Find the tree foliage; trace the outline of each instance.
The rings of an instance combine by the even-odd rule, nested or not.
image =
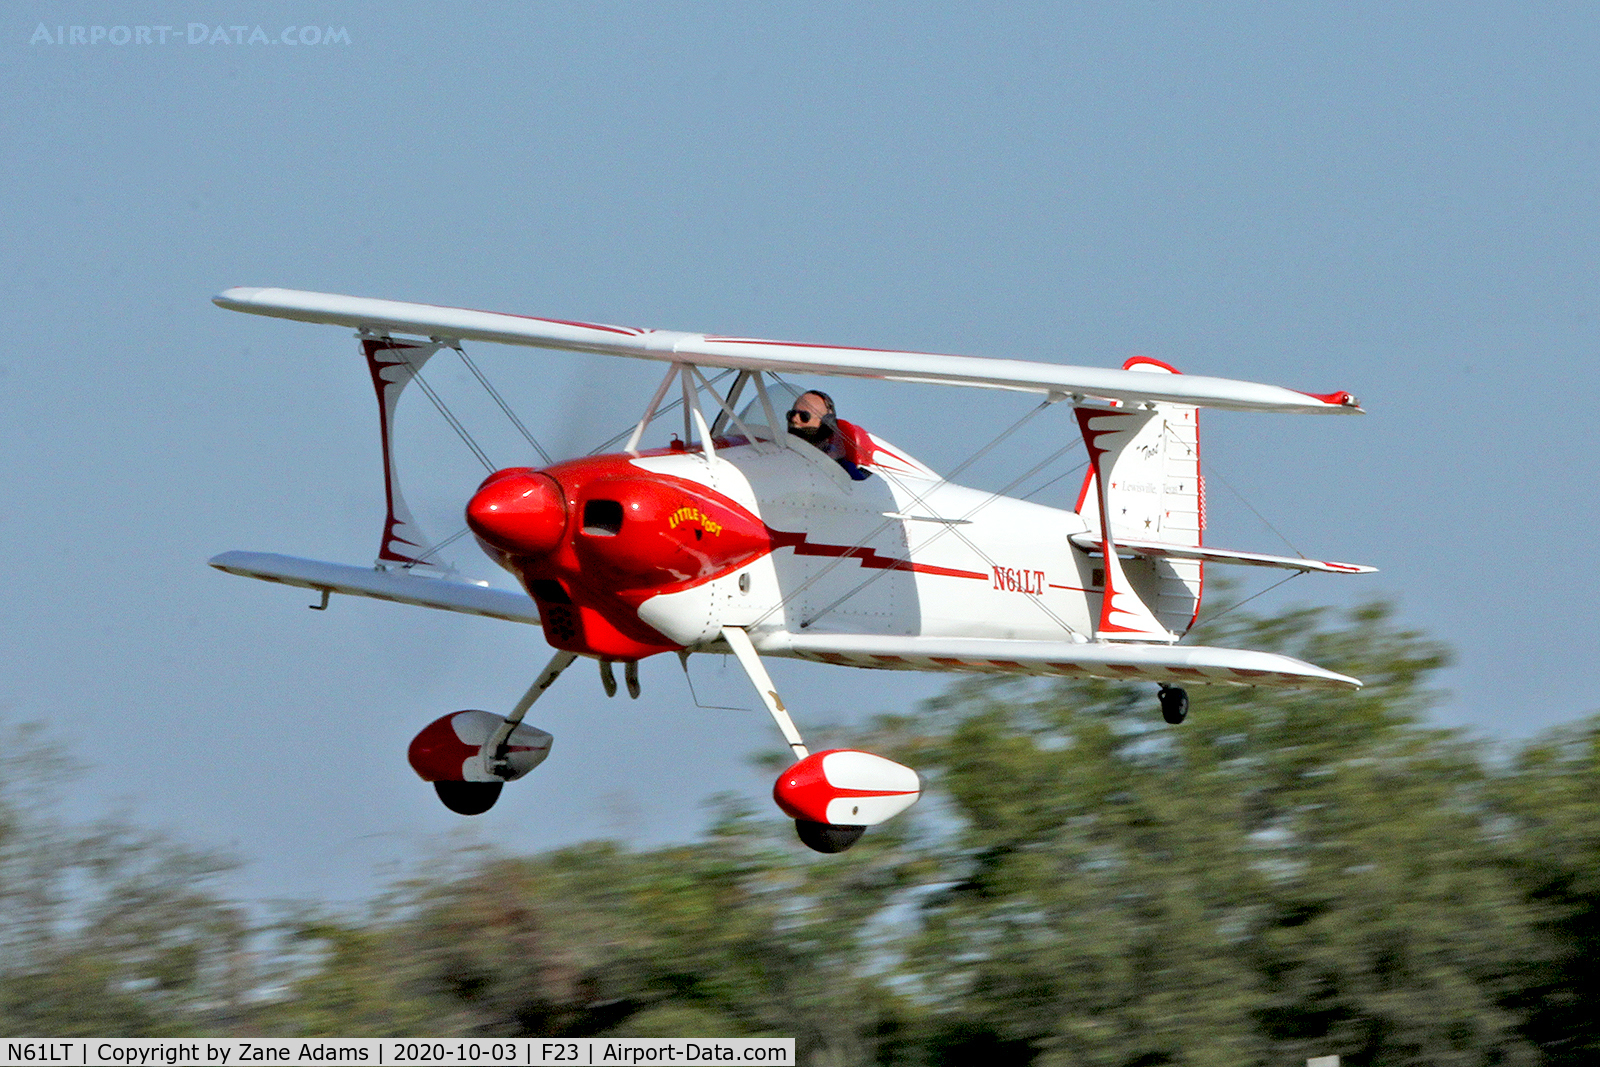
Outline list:
[[[10,1035],[73,1036],[165,1036],[187,1032],[200,1017],[224,1022],[241,1009],[255,977],[247,959],[250,925],[242,909],[223,900],[216,879],[232,865],[226,859],[184,847],[117,820],[73,827],[56,818],[53,784],[67,769],[33,726],[10,728],[0,740],[0,1030]]]
[[[1511,869],[1521,891],[1534,908],[1545,951],[1532,959],[1514,1001],[1528,1015],[1527,1032],[1543,1051],[1549,1064],[1570,1067],[1600,1062],[1600,1026],[1594,1006],[1600,993],[1600,715],[1555,731],[1523,748],[1498,784],[1497,808],[1506,820],[1502,829]]]
[[[1258,619],[1240,615],[1205,641],[1278,650],[1367,679],[1367,687],[1351,696],[1219,689],[1195,693],[1191,720],[1178,730],[1154,722],[1147,695],[1105,684],[976,684],[960,687],[940,702],[948,730],[930,741],[920,765],[933,767],[960,823],[949,853],[958,876],[929,900],[916,958],[940,1009],[968,1038],[1024,1048],[1048,1064],[1283,1063],[1338,1051],[1351,1063],[1531,1062],[1535,1055],[1507,1004],[1513,974],[1535,949],[1531,914],[1485,831],[1488,777],[1477,749],[1457,735],[1425,726],[1426,678],[1444,662],[1444,651],[1414,634],[1396,631],[1382,607],[1366,607],[1341,626],[1311,610]]]
[[[1162,725],[1150,692],[1116,684],[968,678],[916,714],[885,717],[855,743],[919,767],[929,790],[923,805],[841,856],[817,857],[799,848],[786,824],[725,799],[701,842],[643,851],[603,842],[522,857],[480,851],[429,864],[365,909],[339,914],[311,904],[288,916],[247,918],[216,891],[217,860],[120,826],[64,830],[12,758],[0,796],[0,1027],[13,1034],[222,1033],[361,1035],[794,1035],[809,1064],[1025,1063],[1104,1067],[1290,1063],[1337,1052],[1346,1064],[1574,1064],[1595,1062],[1600,1028],[1589,1009],[1600,969],[1600,715],[1502,753],[1428,720],[1444,649],[1370,604],[1348,612],[1223,613],[1200,641],[1283,651],[1365,679],[1365,689],[1346,695],[1217,688],[1194,690],[1191,719],[1179,729]]]

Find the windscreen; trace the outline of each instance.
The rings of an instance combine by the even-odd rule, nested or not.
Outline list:
[[[756,436],[779,441],[781,434],[787,432],[786,413],[794,404],[803,391],[785,382],[775,380],[770,374],[765,381],[766,393],[777,422],[777,428],[770,427],[768,415],[753,384],[747,385],[740,399],[744,405],[738,409],[740,419]],[[737,426],[728,425],[723,432],[738,433]]]

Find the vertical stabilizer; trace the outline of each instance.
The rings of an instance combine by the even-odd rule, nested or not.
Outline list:
[[[1194,407],[1155,402],[1135,408],[1079,408],[1078,416],[1091,462],[1076,508],[1103,546],[1130,539],[1196,548],[1201,544],[1204,521],[1203,484],[1199,467],[1198,410]],[[1173,559],[1118,561],[1114,549],[1105,552],[1105,588],[1099,636],[1108,639],[1170,640],[1188,631],[1198,611],[1204,576],[1200,561]],[[1168,374],[1179,373],[1165,363],[1136,356],[1125,363],[1123,369]]]
[[[378,398],[387,510],[377,562],[380,567],[393,563],[411,565],[425,562],[419,554],[426,545],[425,539],[405,503],[401,492],[394,452],[395,415],[401,394],[426,361],[443,345],[429,342],[401,341],[390,338],[363,337],[361,342]]]

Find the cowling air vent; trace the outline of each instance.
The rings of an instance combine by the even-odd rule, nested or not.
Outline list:
[[[600,536],[615,536],[620,532],[623,519],[623,508],[621,502],[604,499],[595,499],[586,502],[583,511],[582,532],[589,535]]]

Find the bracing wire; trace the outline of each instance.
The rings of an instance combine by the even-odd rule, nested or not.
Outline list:
[[[497,469],[486,453],[433,387],[424,379],[419,368],[408,360],[413,379],[447,423],[457,434],[485,469],[491,472]],[[554,462],[552,456],[538,442],[498,391],[470,358],[460,345],[452,346],[466,366],[519,432],[546,464]],[[464,526],[454,534],[418,553],[418,562],[426,562],[470,532],[470,528]],[[631,431],[631,427],[607,441],[589,454],[595,454],[619,441]],[[734,372],[730,368],[712,378],[710,384],[714,385]],[[663,410],[669,410],[682,403],[681,399]]]
[[[547,465],[553,462],[551,455],[540,445],[523,423],[460,345],[456,345],[455,350],[460,358],[519,432]]]
[[[1079,444],[1079,440],[1072,440],[1000,489],[991,493],[960,517],[967,521],[1016,486],[1042,469]],[[877,571],[801,623],[803,627],[809,626],[836,607],[865,589],[889,572]],[[924,549],[947,534],[953,534],[992,567],[998,566],[995,560],[954,525],[947,525],[927,539],[920,547]],[[1069,633],[1075,633],[1074,629],[1062,619],[1037,595],[1029,594],[1029,599],[1051,619]],[[926,506],[921,496],[887,473],[879,471],[904,490],[917,503]]]
[[[685,680],[691,695],[691,699],[696,707],[705,710],[712,710],[742,712],[752,710],[747,707],[741,707],[705,704],[698,699],[697,691],[689,671],[687,658],[682,658],[681,664]]]
[[[451,536],[417,553],[417,562],[426,563],[430,557],[434,556],[469,533],[471,528],[464,526]]]
[[[496,468],[485,453],[478,445],[460,421],[447,407],[437,393],[424,379],[418,367],[412,365],[413,379],[429,398],[436,408],[472,452],[487,471],[493,472]]]
[[[1236,603],[1230,605],[1214,615],[1208,616],[1205,621],[1209,623],[1214,622],[1255,599],[1273,591],[1290,581],[1303,575],[1308,572],[1296,570],[1284,578],[1264,589]]]
[[[1221,481],[1263,524],[1283,541],[1294,553],[1302,558],[1308,558],[1275,526],[1230,482],[1213,468],[1210,475]]]
[[[589,451],[587,455],[596,455],[621,442],[633,432],[635,425],[631,425]],[[674,410],[683,403],[681,395],[671,402],[659,407],[655,414],[657,419]],[[713,387],[726,379],[728,375],[736,373],[734,369],[726,369],[709,379],[708,385]]]
[[[1086,460],[1084,462],[1060,474],[1023,495],[1019,499],[1029,500],[1064,478],[1068,477],[1088,467],[1090,461]]]
[[[788,601],[843,564],[845,560],[856,558],[861,548],[897,520],[886,518],[843,553],[835,558],[785,598],[770,608],[750,625],[756,626],[784,607]],[[1040,403],[964,461],[949,474],[940,476],[940,483],[947,483],[1019,430],[1036,416],[1056,401],[1049,399]],[[834,605],[830,606],[802,623],[802,627],[807,626]],[[773,373],[772,377],[787,388],[794,388]],[[920,496],[912,495],[920,502]]]

